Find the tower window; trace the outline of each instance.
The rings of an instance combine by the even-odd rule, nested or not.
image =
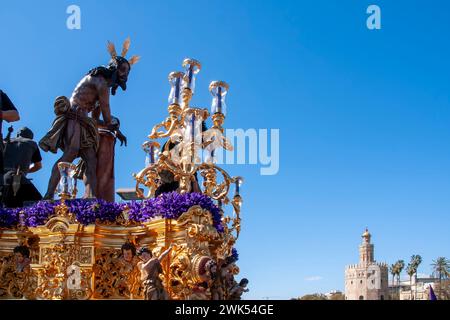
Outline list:
[[[362,280],[360,280],[360,284],[362,284]]]

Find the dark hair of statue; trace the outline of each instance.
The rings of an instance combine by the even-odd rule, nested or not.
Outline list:
[[[146,247],[142,247],[142,249],[141,247],[137,253],[138,256],[140,256],[144,253],[148,253],[151,257],[153,256],[151,251],[147,248]]]
[[[122,64],[127,63],[131,70],[131,66],[127,59],[122,57],[118,56],[110,60],[108,66],[100,66],[92,69],[88,71],[87,75],[94,77],[100,76],[108,80],[112,78],[113,82],[111,90],[111,94],[114,96],[119,85],[117,82],[117,71]]]
[[[24,246],[16,246],[13,251],[15,253],[19,253],[23,256],[27,258],[29,258],[30,254],[30,251],[28,247]]]
[[[125,250],[130,250],[132,251],[132,255],[135,256],[136,254],[136,248],[132,243],[128,242],[127,242],[121,246],[122,255]]]

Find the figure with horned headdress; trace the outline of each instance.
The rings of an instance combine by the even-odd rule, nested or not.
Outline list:
[[[85,165],[84,173],[86,190],[85,197],[96,197],[97,183],[97,154],[100,140],[98,130],[99,125],[113,132],[118,132],[118,124],[111,115],[110,104],[110,93],[114,96],[118,87],[126,91],[128,76],[132,65],[139,60],[139,56],[134,56],[127,60],[125,57],[130,45],[130,40],[128,39],[124,42],[121,56],[118,55],[113,44],[108,41],[108,50],[111,55],[111,60],[107,66],[101,66],[90,70],[87,74],[78,84],[74,90],[70,99],[62,96],[56,98],[54,106],[56,117],[51,128],[45,136],[40,140],[39,145],[45,152],[49,151],[55,153],[61,148],[63,154],[53,167],[46,194],[44,199],[53,199],[60,177],[58,162],[72,162],[77,158],[81,158]],[[124,140],[123,136],[119,134],[118,139]],[[102,120],[99,119],[102,114]]]

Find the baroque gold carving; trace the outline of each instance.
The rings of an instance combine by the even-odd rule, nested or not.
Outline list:
[[[137,265],[138,260],[135,256],[131,262],[125,261],[120,255],[120,250],[114,249],[105,249],[101,248],[96,251],[95,265],[92,267],[95,275],[94,294],[94,298],[104,298],[108,299],[112,298],[119,299],[128,299],[132,298],[137,299],[143,297],[143,289],[139,279],[140,274]]]
[[[8,255],[4,255],[0,257],[0,299],[23,299],[21,298],[30,299],[34,299],[34,291],[36,287],[36,275],[32,271],[28,269],[23,272],[18,272],[15,265],[13,253]]]
[[[42,267],[37,270],[38,278],[38,285],[36,291],[36,295],[37,299],[59,300],[66,299],[89,299],[92,293],[90,280],[92,275],[92,271],[88,269],[82,269],[80,263],[77,259],[80,255],[80,251],[78,247],[73,244],[66,244],[62,242],[52,246],[44,248],[42,252],[41,261]],[[80,280],[75,288],[69,285],[68,279],[72,276],[69,272],[71,265],[77,265],[80,269]]]

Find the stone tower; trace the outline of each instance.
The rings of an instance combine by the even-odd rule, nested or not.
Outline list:
[[[367,228],[362,236],[362,242],[359,248],[359,264],[347,266],[345,272],[345,300],[381,300],[388,299],[388,266],[384,263],[376,263],[374,256],[374,246],[371,242],[371,235]]]

